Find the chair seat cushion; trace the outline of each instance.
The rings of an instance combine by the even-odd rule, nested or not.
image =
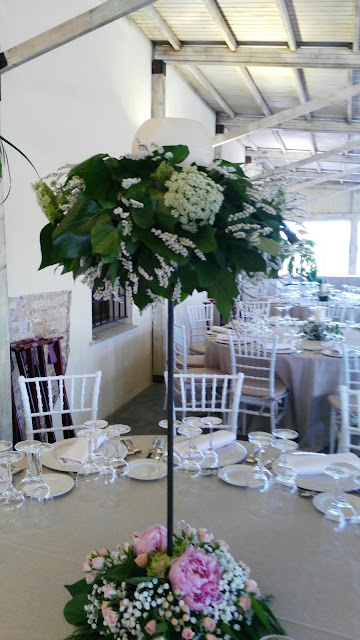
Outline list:
[[[244,396],[258,398],[271,399],[269,392],[268,384],[264,381],[253,379],[245,376],[242,389],[242,395],[241,399],[244,400]],[[274,387],[275,391],[274,395],[272,399],[280,399],[286,395],[288,390],[286,386],[279,378],[275,378],[275,382]]]
[[[195,345],[190,347],[191,351],[197,354],[205,354],[205,344],[203,345]]]
[[[188,367],[204,367],[204,356],[202,355],[187,355],[187,363]],[[176,356],[176,359],[177,363],[183,366],[183,358],[180,354]]]

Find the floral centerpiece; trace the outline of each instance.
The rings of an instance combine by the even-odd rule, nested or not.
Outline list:
[[[170,293],[177,303],[195,291],[206,291],[224,317],[228,317],[238,293],[237,280],[240,273],[252,274],[261,273],[274,278],[282,264],[286,247],[298,240],[287,226],[284,218],[290,205],[284,187],[270,181],[251,184],[238,164],[217,160],[210,166],[181,166],[190,151],[184,145],[157,147],[152,152],[140,142],[138,154],[114,158],[104,154],[96,155],[73,167],[67,167],[34,185],[38,201],[49,221],[41,232],[42,268],[55,264],[61,265],[64,273],[71,272],[95,290],[95,297],[106,299],[118,297],[120,285],[141,310],[158,298],[169,299]]]
[[[327,322],[322,322],[310,321],[303,325],[303,332],[308,340],[317,341],[325,341],[330,339],[332,335],[341,335],[341,333],[338,325]]]
[[[68,640],[95,640],[104,637],[114,640],[148,639],[159,640],[234,640],[259,639],[266,633],[286,634],[266,603],[268,599],[262,598],[256,581],[250,577],[250,569],[242,562],[237,562],[230,553],[228,546],[223,540],[217,540],[205,529],[194,529],[181,522],[173,539],[173,554],[171,558],[166,554],[167,530],[161,525],[154,525],[142,532],[134,532],[130,541],[112,551],[105,549],[89,552],[84,565],[85,578],[67,588],[72,596],[64,611],[66,620],[77,627]]]

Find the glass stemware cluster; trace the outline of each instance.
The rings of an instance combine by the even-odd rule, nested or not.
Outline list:
[[[180,457],[174,453],[174,461],[178,469],[195,477],[199,475],[216,475],[219,468],[219,458],[213,444],[213,428],[222,424],[221,418],[214,416],[207,416],[205,417],[190,417],[184,418],[182,426],[178,428],[178,434],[185,435],[188,439],[188,446]],[[202,452],[196,444],[195,437],[202,433],[204,428],[209,428],[209,439],[207,448]]]

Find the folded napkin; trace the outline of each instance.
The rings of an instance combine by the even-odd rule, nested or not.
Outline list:
[[[215,325],[211,327],[211,330],[217,333],[221,333],[225,334],[229,333],[230,329],[224,326],[217,326]]]
[[[347,463],[355,465],[360,469],[360,458],[353,453],[344,453],[323,455],[321,454],[311,454],[311,455],[304,453],[302,456],[301,453],[295,455],[287,454],[286,459],[287,463],[296,471],[297,475],[311,475],[322,474],[325,467],[331,464],[338,463]]]
[[[229,339],[229,335],[228,334],[220,333],[221,334],[217,334],[216,337],[215,341],[217,342],[224,343],[228,343]]]
[[[58,458],[61,463],[65,465],[68,464],[83,464],[86,459],[88,455],[88,442],[87,438],[81,437],[77,437],[76,439],[69,441],[69,443],[64,442],[64,446],[61,446],[61,450],[60,454]],[[103,442],[104,442],[105,438],[105,434],[100,434],[97,439],[96,447],[100,447]]]
[[[228,444],[236,439],[234,432],[223,430],[217,430],[213,432],[213,448],[218,449]],[[209,444],[209,434],[203,434],[197,437],[196,437],[194,441],[198,449],[203,452],[208,448]],[[175,444],[175,448],[176,452],[181,456],[189,447],[188,439],[186,440]]]

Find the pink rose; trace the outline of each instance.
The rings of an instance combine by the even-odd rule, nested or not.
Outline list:
[[[156,628],[156,621],[154,620],[150,620],[144,627],[146,632],[150,635],[154,635]]]
[[[211,632],[215,630],[216,625],[215,620],[209,617],[205,617],[203,620],[203,625],[206,630]]]
[[[107,608],[108,608],[110,603],[107,601],[102,601],[101,606],[101,611],[103,616],[106,614],[104,613]]]
[[[124,544],[124,548],[123,546],[125,552],[126,552],[131,548],[131,544],[129,542],[125,542]]]
[[[88,584],[92,584],[97,576],[97,574],[92,572],[91,573],[87,573],[85,576],[86,583]]]
[[[229,545],[223,540],[221,539],[217,541],[217,543],[220,547],[222,549],[227,550],[229,549]]]
[[[134,552],[136,556],[143,553],[148,554],[148,553],[165,552],[167,548],[167,529],[161,525],[151,526],[134,538],[133,545]]]
[[[206,640],[218,640],[218,638],[212,634],[206,634]]]
[[[214,536],[211,534],[207,533],[207,529],[199,529],[198,532],[198,537],[200,542],[210,542],[213,540]]]
[[[91,571],[91,568],[89,564],[87,563],[89,562],[85,562],[83,565],[83,571],[86,572]]]
[[[105,558],[101,556],[102,557],[98,556],[92,559],[92,567],[95,569],[99,570],[103,568],[105,562]]]
[[[245,581],[245,586],[246,590],[252,593],[260,595],[260,591],[258,585],[256,581],[252,579],[250,579]]]
[[[183,600],[188,606],[190,610],[201,611],[205,609],[212,604],[219,603],[223,597],[219,589],[219,585],[221,577],[221,570],[215,558],[201,549],[196,550],[190,545],[182,555],[172,561],[169,576],[169,580],[173,589],[177,588],[181,590]]]
[[[134,560],[138,567],[143,568],[145,568],[148,564],[148,557],[147,553],[140,553]]]
[[[196,529],[192,528],[193,527],[188,527],[186,531],[187,538],[188,537],[190,537],[195,535],[196,533]]]
[[[109,627],[114,627],[116,624],[119,618],[119,614],[111,609],[109,608],[105,608],[102,613],[103,613],[104,620],[106,621]]]
[[[106,585],[105,589],[104,590],[104,596],[105,598],[109,598],[114,595],[116,595],[116,590],[112,587],[110,585]]]
[[[182,632],[182,637],[187,640],[192,640],[192,639],[195,635],[195,634],[190,628],[186,627],[185,627]]]
[[[108,555],[109,555],[109,553],[107,549],[103,548],[101,550],[100,548],[99,554],[100,556],[104,556],[104,557]]]
[[[239,599],[239,605],[243,611],[246,611],[250,609],[251,605],[251,600],[249,596],[247,595],[242,595]]]

